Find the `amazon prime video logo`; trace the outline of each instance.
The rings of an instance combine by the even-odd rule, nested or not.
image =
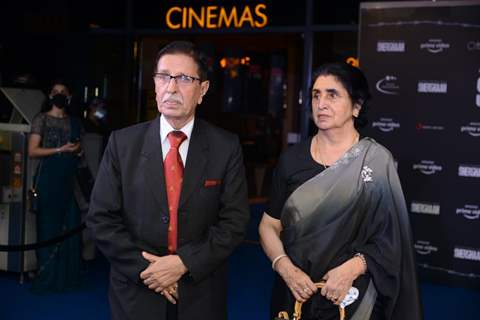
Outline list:
[[[456,214],[461,215],[463,215],[466,219],[473,220],[478,219],[480,215],[480,207],[477,205],[470,205],[466,204],[463,208],[457,208],[456,210]]]
[[[422,160],[421,162],[413,165],[413,170],[417,170],[421,172],[422,174],[427,175],[431,175],[442,171],[443,167],[439,165],[437,165],[434,161],[426,160]]]
[[[443,42],[442,39],[430,39],[426,42],[419,45],[421,50],[426,50],[431,53],[435,53],[434,54],[442,52],[445,50],[450,48],[450,44],[446,43]]]
[[[480,137],[480,122],[470,122],[469,125],[463,126],[462,126],[460,130],[462,133],[465,132],[474,137]]]
[[[431,245],[429,241],[418,240],[414,245],[416,252],[421,255],[428,255],[432,253],[432,252],[436,252],[438,251],[438,247]]]
[[[372,128],[378,128],[380,131],[385,132],[390,132],[401,127],[399,122],[395,122],[392,118],[380,118],[380,120],[378,121],[374,121],[372,124]]]

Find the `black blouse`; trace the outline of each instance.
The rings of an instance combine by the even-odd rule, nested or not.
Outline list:
[[[280,218],[283,206],[290,195],[294,191],[305,182],[323,171],[324,167],[313,159],[311,155],[310,149],[312,137],[288,148],[280,157],[278,164],[273,173],[271,191],[266,213],[270,216],[279,220]]]

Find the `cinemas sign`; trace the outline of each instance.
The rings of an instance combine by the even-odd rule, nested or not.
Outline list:
[[[175,6],[168,9],[165,16],[165,21],[168,28],[173,30],[184,29],[210,29],[233,28],[262,28],[266,26],[268,22],[267,9],[267,4],[258,4],[254,6],[245,5],[243,6],[233,6],[229,8],[222,6],[217,6],[213,5],[194,8],[192,7],[185,7]]]

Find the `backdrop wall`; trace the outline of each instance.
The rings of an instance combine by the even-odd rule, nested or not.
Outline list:
[[[360,31],[359,48],[360,66],[367,76],[373,96],[369,127],[366,133],[390,149],[398,162],[398,168],[411,218],[420,277],[438,282],[469,286],[480,287],[480,41],[480,1],[416,2],[362,3],[360,11]]]

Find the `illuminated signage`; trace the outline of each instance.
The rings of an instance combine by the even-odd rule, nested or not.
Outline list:
[[[358,68],[359,66],[359,60],[356,58],[352,57],[348,57],[346,60],[346,64],[347,63],[353,66]]]
[[[242,8],[238,8],[234,5],[231,9],[219,6],[203,6],[199,8],[185,7],[172,7],[167,12],[165,18],[168,28],[176,30],[181,29],[204,28],[208,29],[231,28],[241,28],[245,27],[258,28],[262,28],[266,26],[268,22],[268,18],[266,14],[267,4],[258,4],[253,8],[247,5]]]

